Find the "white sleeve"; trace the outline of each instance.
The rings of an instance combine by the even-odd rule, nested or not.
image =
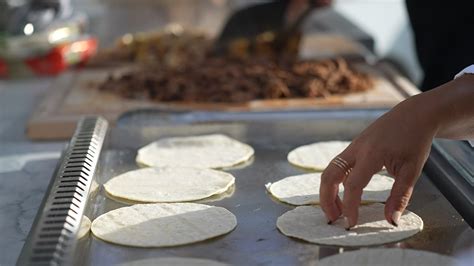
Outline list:
[[[455,79],[465,74],[474,74],[474,65],[471,65],[465,68],[454,77]],[[474,146],[474,140],[468,140],[468,141],[473,148]]]
[[[463,75],[464,74],[474,74],[474,65],[471,65],[467,67],[462,70],[462,71],[455,75],[455,79]]]

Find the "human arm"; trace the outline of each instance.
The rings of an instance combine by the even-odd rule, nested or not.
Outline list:
[[[385,166],[389,174],[395,178],[395,182],[385,206],[385,216],[388,222],[396,225],[403,211],[407,206],[417,179],[421,175],[422,168],[428,157],[433,138],[465,139],[474,138],[474,75],[466,74],[432,90],[412,97],[399,104],[377,120],[366,129],[338,156],[347,162],[352,169],[346,178],[343,169],[331,163],[323,173],[320,189],[320,202],[329,222],[334,221],[341,215],[347,218],[347,228],[355,226],[357,222],[358,210],[361,200],[362,191],[374,174],[381,170]],[[339,183],[344,184],[344,196],[341,201],[337,195]]]

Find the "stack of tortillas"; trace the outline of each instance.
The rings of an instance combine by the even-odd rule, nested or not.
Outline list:
[[[92,231],[94,235],[106,241],[124,245],[143,247],[159,247],[181,245],[201,241],[228,233],[236,227],[236,219],[234,215],[223,208],[194,203],[181,203],[206,199],[212,196],[219,195],[231,189],[235,183],[235,179],[231,174],[210,168],[221,168],[233,166],[249,160],[254,155],[254,150],[248,145],[223,135],[215,134],[202,136],[167,138],[156,141],[140,149],[136,159],[137,163],[152,167],[135,170],[121,174],[109,180],[104,186],[107,196],[117,201],[131,204],[142,203],[157,203],[155,204],[139,204],[114,210],[99,217],[92,223]]]

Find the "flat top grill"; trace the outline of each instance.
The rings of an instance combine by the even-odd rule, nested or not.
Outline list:
[[[237,228],[229,234],[196,244],[167,248],[133,248],[106,243],[92,236],[79,241],[74,253],[76,264],[107,265],[159,257],[187,257],[206,258],[237,265],[307,265],[327,256],[354,249],[316,245],[289,238],[279,233],[276,227],[276,220],[280,215],[295,207],[275,201],[266,191],[265,184],[288,176],[308,172],[288,164],[286,157],[289,151],[297,146],[318,141],[333,140],[350,140],[369,124],[381,112],[358,112],[342,111],[337,113],[311,112],[302,112],[280,117],[263,113],[241,116],[233,114],[227,119],[200,119],[193,120],[188,117],[187,123],[199,122],[192,125],[156,125],[153,121],[131,120],[111,130],[106,138],[105,147],[101,154],[94,181],[100,184],[121,173],[138,168],[135,162],[137,148],[162,137],[223,133],[251,145],[255,150],[255,156],[248,166],[226,170],[236,177],[235,190],[231,196],[218,201],[205,203],[226,208],[237,216],[238,223]],[[424,173],[416,187],[412,201],[408,208],[422,217],[426,226],[422,232],[405,241],[384,245],[384,247],[412,248],[437,252],[444,254],[452,254],[473,242],[474,234],[472,230],[431,182]],[[85,214],[92,219],[105,212],[126,205],[107,198],[103,189],[99,186],[92,186],[88,202],[86,206]]]

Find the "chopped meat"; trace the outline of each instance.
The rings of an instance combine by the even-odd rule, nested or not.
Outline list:
[[[101,84],[100,90],[114,92],[127,98],[142,99],[149,99],[162,102],[178,101],[189,102],[244,102],[257,99],[303,98],[326,97],[332,95],[364,91],[371,88],[373,81],[368,75],[358,72],[343,59],[334,59],[319,61],[314,60],[277,63],[263,58],[242,59],[215,57],[208,57],[201,60],[183,62],[179,66],[171,67],[165,64],[158,63],[143,65],[136,69],[117,77],[111,76]]]

